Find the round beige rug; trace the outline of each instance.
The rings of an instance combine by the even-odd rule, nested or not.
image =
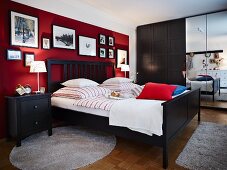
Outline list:
[[[21,147],[14,147],[10,154],[10,162],[16,167],[20,169],[26,170],[39,169],[58,170],[63,169],[76,169],[93,163],[109,154],[114,148],[116,144],[116,140],[115,136],[104,133],[99,132],[76,127],[61,127],[53,129],[53,135],[49,137],[46,131],[33,135],[23,140]]]

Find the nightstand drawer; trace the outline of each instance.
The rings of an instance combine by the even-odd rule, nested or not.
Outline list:
[[[21,102],[21,114],[24,115],[34,114],[35,113],[44,114],[48,112],[48,98],[42,98],[44,99],[34,100],[28,100]]]

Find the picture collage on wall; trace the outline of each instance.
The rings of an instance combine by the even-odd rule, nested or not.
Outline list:
[[[115,45],[115,41],[114,37],[103,35],[105,34],[99,34],[99,46],[100,44],[99,51],[99,57],[102,58],[108,58],[112,59],[116,58],[114,56],[114,49],[110,48],[107,49],[102,46],[106,45],[112,47],[116,46]]]
[[[37,17],[24,14],[12,11],[10,11],[11,26],[10,29],[11,33],[10,36],[10,46],[17,46],[33,48],[39,48],[39,18]],[[63,26],[52,24],[52,38],[48,37],[41,37],[41,49],[46,50],[53,48],[76,50],[76,30]],[[115,53],[114,49],[115,43],[115,39],[113,36],[109,36],[102,34],[98,34],[99,54],[97,55],[101,58],[105,58],[114,59],[115,57]],[[96,51],[97,47],[96,42],[96,38],[79,35],[78,38],[78,54],[82,56],[97,56]],[[22,51],[19,50],[9,49],[7,51],[7,60],[22,60]],[[24,62],[25,67],[30,66],[31,62],[35,60],[35,54],[31,52],[26,52],[24,55]]]

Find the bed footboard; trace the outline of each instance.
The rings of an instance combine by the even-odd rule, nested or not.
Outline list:
[[[192,90],[171,100],[166,102],[162,104],[163,106],[163,168],[166,168],[168,165],[168,145],[169,141],[175,137],[194,117],[197,113],[198,115],[198,121],[200,121],[200,89],[195,89],[197,90]]]

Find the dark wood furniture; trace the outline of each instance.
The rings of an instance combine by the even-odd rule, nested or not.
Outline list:
[[[44,130],[48,130],[48,136],[52,135],[51,104],[51,99],[50,101],[51,96],[50,93],[46,93],[48,94],[34,94],[22,96],[18,96],[6,97],[7,98],[8,110],[8,118],[9,132],[8,132],[10,137],[16,137],[17,141],[17,146],[21,146],[21,140],[30,135]]]
[[[212,95],[212,98],[214,102],[214,97],[217,92],[219,93],[219,97],[220,95],[220,78],[216,78],[216,79],[211,80],[214,82],[212,83],[213,91],[212,92],[208,91],[201,91],[201,94],[206,95]]]
[[[183,94],[177,97],[162,104],[163,108],[163,135],[159,136],[155,135],[151,136],[130,130],[130,129],[122,127],[112,126],[109,125],[109,118],[80,112],[73,111],[56,107],[52,107],[52,113],[59,116],[62,119],[64,119],[73,124],[77,124],[82,125],[96,129],[106,131],[122,137],[143,142],[146,143],[162,147],[163,149],[163,168],[168,168],[168,145],[171,140],[191,121],[196,114],[198,114],[198,119],[200,122],[200,89],[196,89]],[[76,61],[47,60],[48,68],[48,92],[54,92],[59,87],[59,83],[67,79],[72,78],[84,77],[89,78],[96,80],[96,73],[97,75],[97,81],[104,81],[107,77],[105,72],[102,72],[103,75],[101,79],[99,75],[100,70],[97,68],[105,67],[101,70],[105,70],[110,66],[114,71],[114,64],[112,63],[90,62]],[[63,67],[62,71],[64,76],[62,80],[56,81],[52,80],[51,77],[52,69],[55,65],[59,65]],[[80,68],[81,67],[85,68],[86,73],[85,76],[83,72],[79,72]],[[94,72],[95,67],[98,71]]]
[[[185,70],[186,43],[185,23],[185,19],[179,19],[157,23],[139,26],[137,28],[137,80],[139,84],[144,84],[147,82],[153,82],[173,84],[178,84],[185,85],[186,81],[181,71]]]

